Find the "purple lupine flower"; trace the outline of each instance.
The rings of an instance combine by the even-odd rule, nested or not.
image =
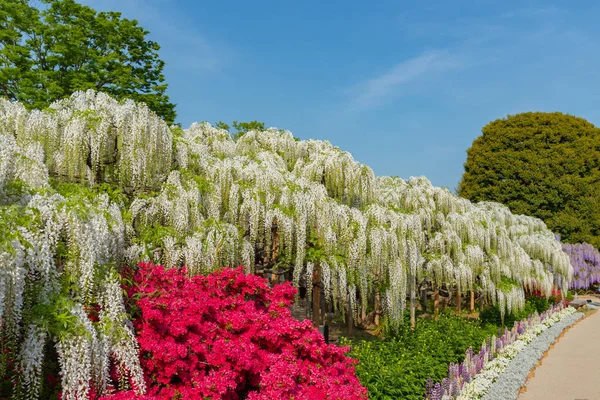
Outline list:
[[[459,365],[458,365],[454,363],[450,363],[448,369],[448,377],[449,379],[453,379],[455,377],[459,376],[460,372],[459,371]]]
[[[450,379],[446,378],[443,378],[441,383],[442,389],[442,395],[450,395]]]
[[[525,326],[523,325],[519,325],[518,329],[518,333],[519,335],[523,333],[524,331],[525,333]]]
[[[436,383],[433,387],[431,391],[430,400],[441,400],[443,396],[443,389],[440,383]]]
[[[432,378],[427,378],[425,386],[425,399],[430,400],[431,400],[432,396],[432,392],[434,385]]]
[[[481,357],[477,360],[475,374],[479,373],[483,368],[485,364],[485,360],[484,357]]]
[[[461,388],[461,387],[458,380],[454,380],[451,385],[451,390],[449,394],[454,398],[455,398],[459,395]]]
[[[508,335],[504,334],[501,338],[502,347],[504,347],[509,344],[510,344],[508,337]]]
[[[472,364],[473,354],[473,349],[470,347],[469,347],[466,353],[465,357],[464,362],[463,362],[469,370]]]
[[[462,370],[461,379],[463,383],[466,383],[470,381],[471,379],[471,373],[470,369],[465,366]],[[460,387],[461,389],[463,385],[461,383]]]
[[[488,350],[487,348],[482,348],[479,354],[478,355],[478,362],[485,363],[488,358],[489,355]]]

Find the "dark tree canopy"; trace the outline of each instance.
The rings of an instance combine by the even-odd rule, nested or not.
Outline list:
[[[491,122],[482,129],[482,135],[476,139],[467,153],[465,168],[458,190],[459,195],[473,201],[495,201],[507,205],[513,213],[532,215],[542,219],[552,231],[560,233],[564,242],[588,242],[599,248],[600,244],[600,130],[584,119],[561,113],[526,112]]]
[[[145,37],[149,32],[140,27],[136,20],[123,19],[119,12],[97,12],[91,8],[77,3],[73,0],[46,0],[35,2],[24,0],[0,0],[0,96],[19,101],[33,108],[43,109],[54,101],[69,96],[75,91],[91,89],[108,93],[118,99],[130,99],[145,103],[168,123],[173,123],[176,117],[175,108],[166,94],[167,85],[164,81],[163,69],[164,63],[158,56],[159,45]]]

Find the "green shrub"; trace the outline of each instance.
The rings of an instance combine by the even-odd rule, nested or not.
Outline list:
[[[529,304],[533,305],[535,309],[538,313],[541,313],[545,311],[550,307],[551,303],[549,299],[543,296],[531,295],[526,297],[526,303]]]
[[[423,399],[425,392],[425,380],[430,377],[437,381],[448,375],[448,363],[463,361],[466,350],[470,347],[478,349],[487,337],[496,333],[496,326],[483,327],[475,321],[460,317],[450,313],[442,313],[438,321],[418,318],[415,331],[410,330],[408,320],[394,336],[382,341],[363,341],[349,342],[344,340],[343,344],[350,344],[352,348],[350,356],[359,360],[356,372],[363,385],[367,387],[370,399]]]
[[[507,314],[504,317],[504,321],[502,321],[498,306],[487,306],[479,315],[479,319],[482,326],[489,325],[494,325],[498,327],[506,327],[511,328],[514,324],[515,321],[519,321],[526,318],[531,314],[536,313],[541,313],[547,310],[551,304],[550,300],[542,296],[532,295],[526,297],[525,308],[517,313]]]

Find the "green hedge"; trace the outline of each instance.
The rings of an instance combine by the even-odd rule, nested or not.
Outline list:
[[[405,322],[399,333],[388,339],[380,341],[342,341],[352,346],[351,356],[359,360],[357,375],[363,384],[369,389],[369,399],[423,399],[425,391],[425,380],[430,377],[437,381],[448,375],[448,363],[462,361],[468,348],[479,349],[485,339],[489,336],[497,333],[497,327],[492,325],[482,327],[479,321],[466,319],[448,312],[441,314],[439,320],[435,321],[418,318],[415,331],[411,331],[409,321]]]

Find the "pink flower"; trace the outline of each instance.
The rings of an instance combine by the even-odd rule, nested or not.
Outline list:
[[[139,399],[180,399],[195,398],[232,399],[246,398],[251,400],[288,398],[301,399],[367,399],[367,392],[355,376],[354,368],[356,361],[344,356],[349,349],[325,344],[322,336],[311,326],[310,321],[299,322],[294,319],[287,307],[292,303],[296,290],[288,283],[269,288],[265,280],[257,276],[244,274],[241,267],[234,269],[226,268],[207,276],[187,277],[185,269],[165,271],[163,267],[142,263],[135,277],[135,286],[127,289],[130,294],[140,293],[141,297],[137,304],[142,315],[135,321],[141,352],[141,360],[148,386],[148,395]],[[127,400],[136,398],[132,392],[121,392],[106,398]]]

